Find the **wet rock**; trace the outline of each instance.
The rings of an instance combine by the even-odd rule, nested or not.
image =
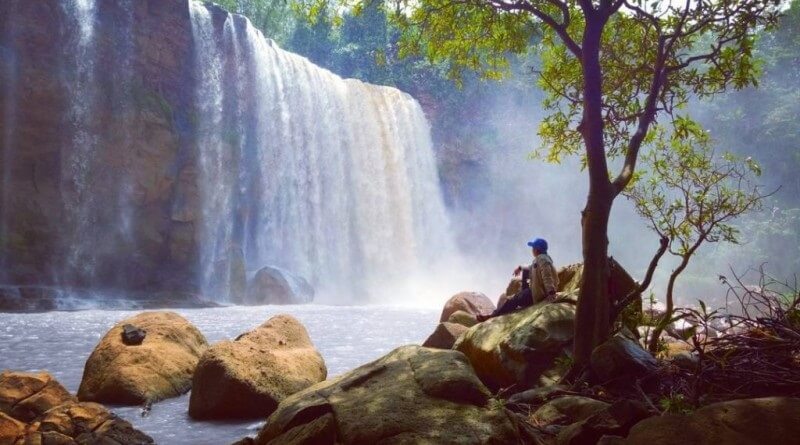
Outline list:
[[[449,316],[447,320],[448,323],[452,323],[459,324],[466,327],[471,327],[478,323],[476,316],[473,314],[468,313],[464,311],[458,310]]]
[[[451,349],[457,340],[468,328],[462,325],[448,322],[444,322],[439,324],[433,333],[425,341],[422,346],[441,349]]]
[[[331,380],[322,382],[285,399],[270,417],[256,439],[257,444],[312,444],[426,443],[495,444],[521,443],[520,434],[514,420],[502,406],[491,399],[491,394],[475,375],[467,360],[461,353],[406,345],[379,359]]]
[[[87,360],[77,397],[83,401],[92,401],[128,405],[138,405],[180,395],[191,389],[191,379],[200,356],[207,347],[207,342],[198,329],[181,316],[172,312],[145,312],[117,323],[101,340]],[[141,344],[135,347],[129,347],[123,341],[122,332],[127,323],[147,331],[147,335]]]
[[[557,438],[557,445],[579,445],[596,444],[604,435],[619,436],[625,436],[632,427],[642,420],[652,415],[642,404],[629,400],[621,400],[599,411],[582,421],[570,425],[561,430]],[[681,443],[694,443],[690,441]]]
[[[126,421],[119,419],[100,404],[79,401],[65,390],[62,385],[46,373],[32,373],[4,371],[0,375],[0,444],[63,444],[67,445],[86,444],[150,444],[154,443],[150,437],[136,430]]]
[[[59,405],[76,400],[64,387],[49,374],[44,372],[36,373],[4,371],[0,374],[0,412],[4,412],[22,422],[30,422],[47,411]]]
[[[258,271],[248,284],[246,298],[239,303],[256,305],[265,304],[302,304],[312,302],[315,293],[313,287],[304,279],[279,268],[271,267],[264,267]]]
[[[272,413],[281,401],[290,395],[325,379],[327,372],[323,359],[312,343],[305,329],[299,321],[289,315],[277,315],[254,330],[240,336],[234,341],[224,341],[211,346],[202,356],[194,374],[189,407],[189,415],[197,419],[242,418],[263,418]]]
[[[137,445],[154,444],[153,438],[133,428],[131,424],[111,413],[101,405],[90,402],[69,402],[53,409],[44,414],[37,422],[38,426],[27,434],[26,443],[37,443],[37,438],[41,438],[41,443],[92,444],[124,444]]]
[[[146,331],[130,324],[124,324],[123,327],[122,337],[123,343],[129,346],[136,345],[140,345],[144,340],[146,336]]]
[[[615,336],[593,350],[590,360],[591,368],[600,380],[604,382],[643,377],[654,372],[657,368],[657,362],[653,356],[643,349],[640,345],[629,339],[621,336]]]
[[[457,311],[462,311],[472,315],[491,313],[495,308],[491,300],[482,293],[474,292],[461,292],[451,297],[445,304],[440,317],[440,322],[447,321],[450,316]]]
[[[692,444],[697,445],[738,444],[779,444],[794,443],[800,435],[800,398],[778,397],[735,400],[717,403],[700,408],[690,414],[666,414],[641,421],[632,428],[626,439],[618,438],[607,442],[608,444],[627,445],[649,444],[670,445]]]
[[[465,354],[482,381],[493,390],[514,386],[517,391],[540,385],[552,384],[559,379],[562,370],[555,361],[570,347],[574,332],[575,305],[566,303],[541,303],[504,316],[496,317],[472,327],[460,337],[453,348]]]

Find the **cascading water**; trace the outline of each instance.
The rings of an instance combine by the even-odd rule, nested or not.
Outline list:
[[[247,289],[260,269],[283,275],[289,287],[308,290],[306,279],[328,302],[364,301],[388,290],[393,282],[416,282],[411,275],[430,271],[437,258],[449,258],[451,244],[427,123],[418,102],[398,90],[342,78],[276,46],[243,18],[213,5],[181,0],[141,3],[134,0],[39,0],[1,2],[2,148],[0,230],[0,285],[57,287],[81,295],[126,295],[146,299],[195,297],[196,292],[215,301],[257,303]]]
[[[382,286],[428,266],[438,256],[446,256],[452,247],[439,186],[428,126],[418,102],[399,90],[342,79],[301,57],[281,50],[244,19],[209,6],[191,3],[192,25],[195,49],[198,162],[202,200],[201,268],[206,292],[234,302],[232,279],[237,255],[242,255],[250,273],[265,265],[277,266],[307,278],[324,292],[358,298],[377,291]]]

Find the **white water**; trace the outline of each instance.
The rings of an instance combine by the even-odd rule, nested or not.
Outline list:
[[[439,309],[412,309],[380,306],[338,307],[309,305],[277,307],[273,306],[183,310],[176,310],[200,329],[210,343],[232,338],[259,325],[277,313],[288,313],[299,319],[308,331],[312,341],[325,359],[329,377],[333,377],[379,357],[403,344],[421,343],[436,327]],[[92,310],[77,312],[54,312],[38,314],[0,314],[0,368],[29,371],[48,370],[72,393],[76,393],[82,375],[84,363],[99,340],[115,323],[134,314],[134,312]],[[256,433],[261,422],[199,422],[190,420],[187,415],[189,394],[153,405],[150,416],[142,419],[139,407],[115,407],[111,409],[151,436],[160,444],[226,444]]]
[[[198,160],[202,200],[201,271],[207,295],[217,295],[220,301],[231,301],[230,288],[231,268],[226,266],[242,253],[249,273],[267,265],[281,267],[310,280],[317,289],[339,301],[356,300],[379,294],[389,283],[407,280],[409,275],[428,270],[438,261],[452,256],[452,241],[441,195],[428,126],[418,102],[399,90],[342,79],[301,57],[281,50],[241,17],[226,14],[223,21],[204,5],[192,3],[191,8],[196,60],[198,127]]]
[[[96,259],[91,253],[95,246],[91,237],[94,231],[93,210],[95,206],[91,178],[98,140],[94,130],[96,90],[95,79],[95,43],[94,38],[96,9],[95,0],[72,0],[65,8],[69,15],[70,24],[77,29],[77,36],[73,38],[72,49],[75,55],[70,61],[71,65],[68,69],[71,80],[67,85],[70,108],[68,117],[72,136],[71,144],[66,150],[62,171],[69,172],[62,187],[62,191],[67,211],[67,218],[71,232],[70,247],[67,261],[68,275],[77,272],[80,277],[91,278],[97,265]]]

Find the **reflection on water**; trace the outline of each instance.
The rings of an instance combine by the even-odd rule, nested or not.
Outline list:
[[[415,309],[380,306],[364,306],[354,307],[309,305],[305,306],[274,306],[176,310],[199,328],[210,343],[233,338],[245,331],[253,328],[277,313],[289,313],[301,321],[326,362],[330,378],[379,357],[400,345],[421,342],[435,329],[439,315],[436,309]],[[77,312],[55,312],[36,314],[0,314],[0,368],[29,371],[47,370],[74,394],[78,389],[85,361],[101,337],[118,321],[137,312],[89,310]],[[187,417],[188,395],[155,404],[149,416],[142,419],[139,407],[116,407],[112,410],[152,437],[160,444],[226,444],[255,433],[262,422],[195,422]]]

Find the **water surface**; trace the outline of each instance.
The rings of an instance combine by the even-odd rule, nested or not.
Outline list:
[[[377,358],[401,345],[422,342],[437,325],[439,310],[380,306],[334,306],[307,305],[299,306],[228,307],[224,308],[175,310],[196,325],[211,343],[226,339],[232,339],[279,313],[290,313],[303,323],[315,345],[325,359],[329,377],[333,377]],[[102,336],[117,322],[139,311],[86,310],[74,312],[53,312],[37,314],[0,314],[0,369],[32,371],[45,370],[51,373],[71,392],[77,392],[86,359]],[[112,407],[113,411],[153,437],[160,444],[226,444],[256,433],[262,422],[199,422],[191,420],[187,415],[189,394],[153,405],[149,417],[140,417],[140,407]]]

